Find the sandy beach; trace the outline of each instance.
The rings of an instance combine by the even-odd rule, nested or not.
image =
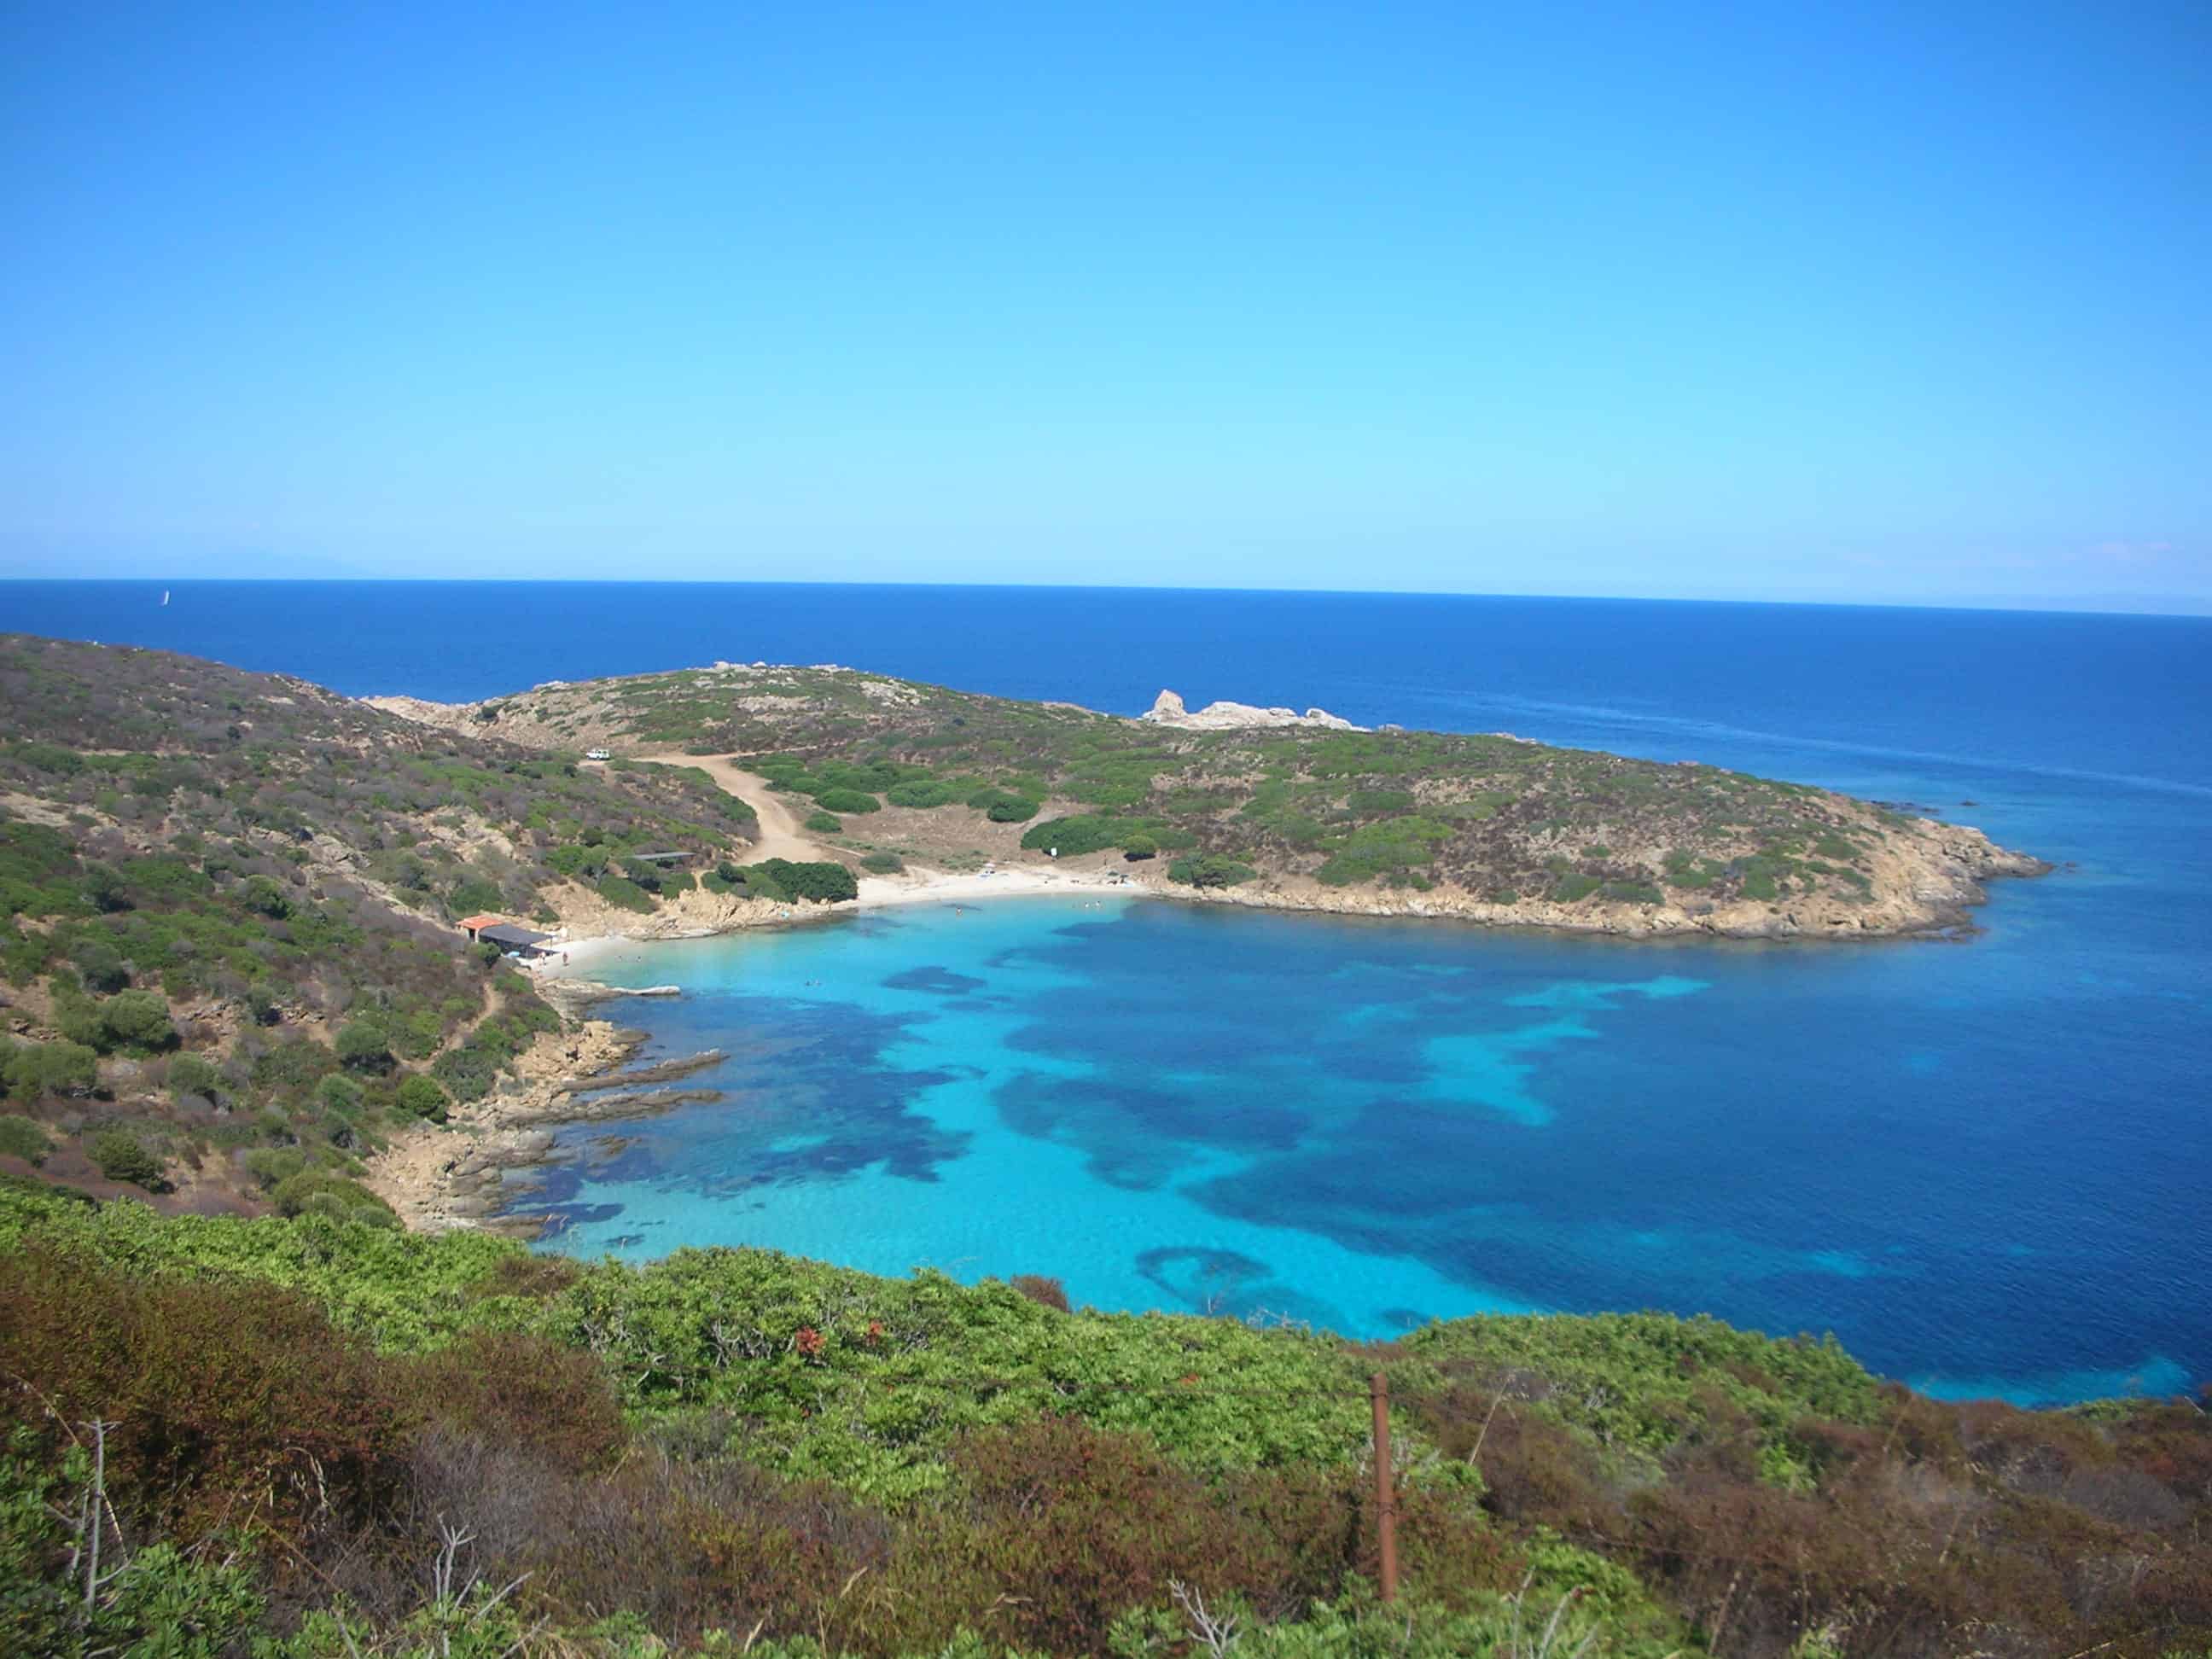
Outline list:
[[[1115,884],[1103,873],[1025,866],[964,874],[916,870],[902,876],[866,877],[860,879],[857,908],[927,902],[978,902],[994,899],[1073,892],[1137,895],[1149,890],[1133,882]]]
[[[617,959],[634,959],[642,946],[674,938],[713,936],[765,927],[795,926],[875,908],[927,903],[970,904],[1018,897],[1076,894],[1140,896],[1153,890],[1134,881],[1115,882],[1103,872],[1024,866],[956,874],[917,867],[898,875],[860,877],[856,901],[831,905],[804,902],[778,908],[771,915],[747,918],[724,927],[706,927],[680,933],[626,934],[620,932],[567,939],[556,935],[546,946],[556,954],[528,966],[541,979],[591,979]]]

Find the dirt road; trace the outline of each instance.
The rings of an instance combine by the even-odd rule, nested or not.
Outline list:
[[[726,758],[692,756],[671,751],[647,757],[669,763],[696,768],[706,772],[726,792],[745,802],[755,812],[760,823],[756,848],[740,861],[750,862],[781,858],[795,863],[828,860],[830,856],[802,832],[799,817],[788,805],[789,798],[773,793],[765,779],[742,770]]]

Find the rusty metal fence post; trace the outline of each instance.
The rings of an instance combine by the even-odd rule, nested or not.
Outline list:
[[[1372,1375],[1370,1390],[1373,1415],[1373,1437],[1379,1555],[1379,1591],[1382,1601],[1389,1603],[1396,1598],[1398,1579],[1395,1530],[1396,1516],[1389,1422],[1389,1387],[1386,1375],[1379,1371]]]

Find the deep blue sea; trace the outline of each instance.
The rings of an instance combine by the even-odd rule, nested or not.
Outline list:
[[[1966,945],[1638,945],[1400,923],[1243,915],[1141,899],[911,908],[781,933],[637,948],[611,971],[690,993],[631,1010],[667,1050],[728,1047],[720,1103],[577,1131],[538,1201],[562,1223],[555,1247],[649,1256],[689,1242],[762,1243],[884,1271],[1059,1274],[1081,1301],[1282,1316],[1364,1334],[1486,1308],[1701,1310],[1771,1332],[1832,1331],[1874,1368],[1939,1391],[2039,1401],[2182,1386],[2212,1371],[2212,620],[1640,602],[1120,591],[625,585],[179,583],[164,609],[157,584],[0,583],[0,628],[159,646],[367,692],[471,699],[528,684],[728,659],[847,663],[965,688],[1135,713],[1161,689],[1451,729],[1492,730],[1668,759],[1692,757],[1935,810],[2063,866],[2041,882],[2000,884]]]

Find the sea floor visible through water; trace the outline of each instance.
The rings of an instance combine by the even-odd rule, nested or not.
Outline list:
[[[1184,908],[1008,900],[957,916],[927,905],[790,933],[660,946],[621,971],[687,986],[682,1001],[624,1006],[667,1051],[730,1046],[726,1103],[617,1126],[622,1149],[556,1174],[564,1248],[649,1255],[687,1241],[753,1242],[886,1271],[1057,1273],[1099,1305],[1259,1310],[1369,1332],[1482,1306],[1702,1310],[1773,1332],[1832,1331],[1875,1368],[1943,1390],[2052,1401],[2212,1377],[2212,619],[1442,596],[720,584],[210,583],[0,583],[0,627],[181,650],[368,694],[480,699],[537,679],[642,672],[719,659],[844,663],[975,690],[1138,714],[1158,692],[1326,708],[1356,721],[1490,732],[1814,782],[1966,823],[2060,867],[2045,880],[1996,884],[1979,936],[1960,945],[1653,945]]]
[[[1987,1099],[1942,1087],[1964,1037],[1978,1051],[2022,1010],[1963,1007],[1942,991],[1976,945],[1635,945],[1431,924],[1259,915],[1145,899],[1086,898],[923,906],[787,932],[627,947],[593,967],[617,984],[681,983],[684,1000],[624,1005],[662,1054],[725,1047],[732,1060],[695,1079],[726,1097],[641,1121],[574,1126],[524,1212],[545,1217],[549,1249],[647,1260],[684,1245],[760,1245],[891,1274],[929,1266],[964,1279],[1035,1272],[1061,1279],[1079,1304],[1214,1313],[1377,1337],[1469,1312],[1662,1307],[1781,1332],[1833,1332],[1871,1365],[1935,1390],[2051,1400],[2184,1388],[2190,1369],[2168,1339],[2197,1337],[2094,1239],[2058,1223],[2037,1170],[2006,1155],[2055,1103],[2028,1088],[1993,1119]],[[1923,1012],[1900,1024],[1899,992]]]

